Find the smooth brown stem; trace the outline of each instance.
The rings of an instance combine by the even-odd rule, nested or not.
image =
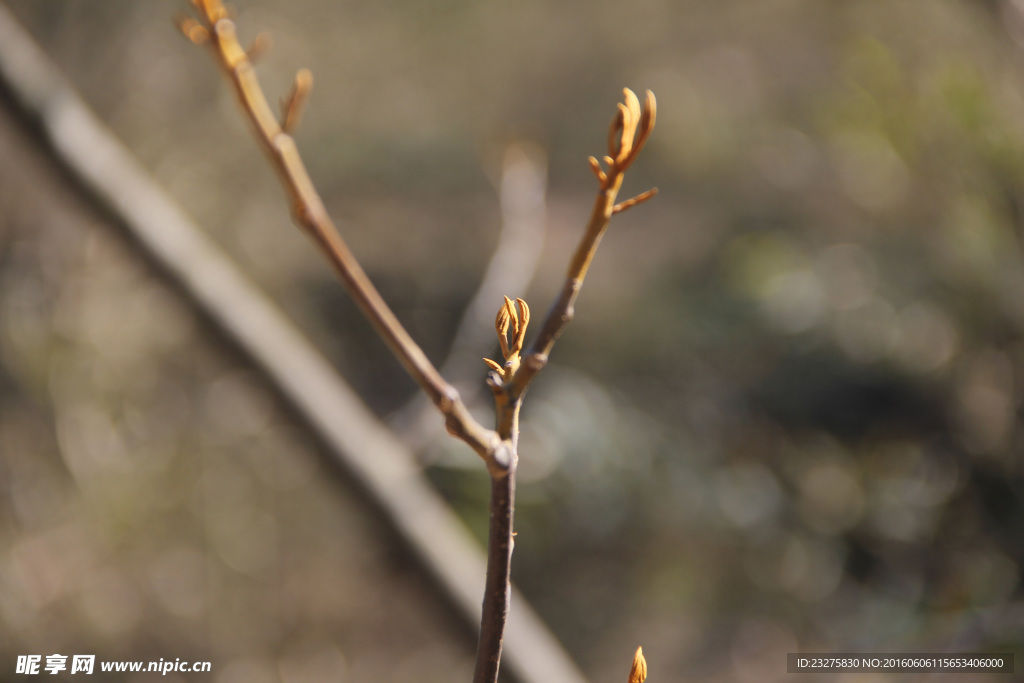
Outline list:
[[[582,237],[571,262],[562,291],[549,310],[538,334],[524,358],[521,366],[507,389],[513,398],[521,398],[537,373],[545,366],[555,342],[574,315],[574,305],[589,266],[610,221],[618,192],[622,182],[622,174],[609,177],[608,187],[601,190],[596,196],[587,228]]]
[[[516,464],[516,458],[513,453],[506,476],[491,476],[491,491],[486,583],[482,609],[481,625],[473,683],[496,683],[498,674],[509,605],[509,594],[511,558],[514,544],[513,529]]]
[[[496,683],[497,679],[509,607],[511,557],[514,545],[514,525],[515,483],[518,460],[518,448],[520,400],[508,400],[508,395],[499,390],[495,393],[499,435],[502,439],[502,447],[490,462],[491,490],[489,509],[489,524],[487,566],[474,683]]]

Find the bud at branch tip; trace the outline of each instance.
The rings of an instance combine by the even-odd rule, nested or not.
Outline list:
[[[647,677],[647,665],[642,651],[642,647],[638,647],[636,651],[629,676],[628,683],[644,683]]]

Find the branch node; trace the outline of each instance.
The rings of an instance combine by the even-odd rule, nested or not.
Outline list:
[[[514,461],[516,457],[508,442],[504,441],[500,441],[492,451],[488,460],[488,468],[492,478],[498,479],[509,476]]]
[[[525,361],[526,364],[532,371],[537,372],[544,368],[548,362],[548,358],[547,354],[539,353],[535,353],[528,356]]]
[[[487,373],[486,382],[491,391],[497,396],[503,392],[505,385],[501,377],[502,371],[500,364],[497,369]],[[486,361],[490,359],[483,359]]]
[[[458,392],[452,385],[447,385],[440,394],[438,406],[442,413],[449,414],[453,412],[453,407],[460,402],[460,397]]]
[[[225,64],[229,69],[234,70],[241,64],[246,63],[248,59],[244,50],[238,42],[236,29],[234,24],[226,15],[212,23],[212,33],[216,37],[221,56]]]

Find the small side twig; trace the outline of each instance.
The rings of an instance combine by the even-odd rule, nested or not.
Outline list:
[[[600,184],[588,224],[570,264],[562,291],[549,311],[534,342],[522,362],[522,367],[507,390],[510,396],[521,397],[538,372],[546,365],[550,353],[558,337],[574,316],[574,304],[592,259],[613,215],[653,197],[657,190],[652,189],[620,204],[615,203],[626,172],[642,150],[654,127],[656,119],[656,100],[652,91],[647,91],[643,108],[635,94],[627,88],[623,90],[625,103],[618,103],[618,112],[610,127],[608,147],[609,154],[603,158],[608,170],[603,170],[596,158],[590,157],[588,161]]]
[[[283,132],[290,134],[296,129],[300,121],[303,108],[312,89],[313,81],[312,73],[306,68],[299,70],[296,75],[291,92],[286,100],[282,101],[282,111],[283,115],[282,126]]]

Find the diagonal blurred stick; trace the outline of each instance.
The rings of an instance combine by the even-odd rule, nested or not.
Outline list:
[[[330,450],[331,457],[346,470],[386,516],[467,622],[477,626],[485,571],[484,556],[459,519],[427,484],[408,451],[375,417],[319,353],[161,189],[133,157],[94,116],[6,8],[0,4],[0,88],[17,105],[61,165],[92,200],[117,217],[127,231],[194,302],[229,335],[291,403]],[[509,670],[521,683],[585,683],[585,679],[522,596],[516,595],[517,608],[509,619],[504,651]]]
[[[482,379],[487,372],[479,359],[494,347],[493,325],[495,301],[501,301],[504,295],[524,295],[532,280],[542,252],[545,234],[547,169],[543,151],[539,147],[513,142],[506,149],[497,186],[501,209],[502,224],[497,245],[477,290],[462,316],[446,359],[439,370],[456,388],[468,406],[473,407],[484,394]],[[417,393],[408,403],[388,418],[388,424],[420,458],[426,457],[427,446],[439,439],[447,438],[436,419],[436,411],[421,394]]]

